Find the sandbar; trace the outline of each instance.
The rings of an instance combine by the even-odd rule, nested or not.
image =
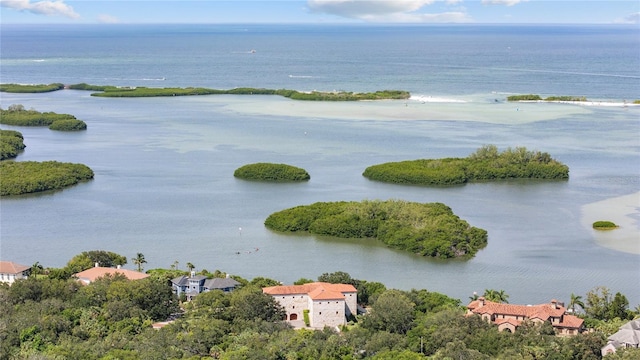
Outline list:
[[[287,99],[277,96],[227,96],[219,95],[213,96],[191,97],[188,101],[202,101],[219,105],[225,110],[236,114],[328,119],[345,120],[407,121],[416,120],[463,121],[510,125],[514,125],[568,118],[592,113],[599,103],[595,102],[593,106],[581,106],[573,102],[565,103],[509,102],[497,99],[495,93],[462,96],[416,95],[406,100],[353,101],[349,102],[321,101],[303,101]],[[607,106],[602,102],[601,108],[607,108],[611,111],[625,111],[630,109],[622,106]]]
[[[604,247],[627,253],[640,254],[640,192],[608,199],[588,204],[582,207],[582,217],[581,222],[584,227],[590,229],[593,237],[598,244]],[[620,227],[610,230],[596,230],[592,228],[593,223],[600,220],[613,222]]]

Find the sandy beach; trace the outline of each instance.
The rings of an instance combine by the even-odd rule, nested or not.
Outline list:
[[[604,200],[586,205],[582,207],[582,217],[581,222],[584,227],[590,229],[596,242],[600,245],[605,247],[624,252],[635,254],[640,254],[640,192],[632,194]],[[620,227],[612,230],[594,230],[592,227],[593,222],[601,220],[611,221]]]

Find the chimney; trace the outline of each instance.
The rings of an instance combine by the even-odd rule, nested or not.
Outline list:
[[[99,263],[97,262],[96,261],[94,265],[96,268],[99,267]]]
[[[117,265],[117,269],[121,269],[121,265]]]
[[[195,277],[196,273],[193,269],[190,274],[190,277],[193,277],[191,278]]]
[[[230,278],[230,275],[228,274],[226,274],[226,278]]]
[[[481,307],[485,305],[485,297],[482,296],[478,298],[478,300],[480,304],[479,308],[480,307]]]

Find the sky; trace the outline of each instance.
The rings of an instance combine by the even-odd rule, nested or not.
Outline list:
[[[189,0],[0,0],[0,22],[4,24],[85,23],[116,23],[131,24],[160,23],[198,23],[207,24],[230,23],[298,23],[321,24],[344,23],[488,23],[595,24],[640,24],[640,0],[414,0]]]

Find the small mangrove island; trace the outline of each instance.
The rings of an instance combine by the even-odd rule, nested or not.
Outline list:
[[[610,221],[597,221],[592,224],[593,228],[597,230],[609,230],[616,229],[618,226],[614,223]]]
[[[94,176],[93,172],[87,165],[52,161],[39,162],[31,161],[2,161],[0,164],[0,172],[2,175],[2,180],[0,183],[0,196],[17,195],[60,189],[77,184],[82,181],[91,180]]]
[[[485,230],[471,226],[465,221],[456,216],[449,207],[441,203],[420,203],[397,200],[384,201],[376,200],[357,202],[320,202],[304,206],[298,206],[271,214],[265,221],[265,226],[273,231],[303,233],[337,237],[378,240],[390,247],[414,253],[423,256],[438,258],[470,258],[487,245],[488,234]]]
[[[11,159],[17,157],[18,153],[24,150],[25,146],[22,133],[12,130],[0,130],[0,160]]]
[[[588,101],[586,97],[566,96],[550,96],[546,98],[542,98],[540,95],[534,94],[527,94],[523,95],[517,95],[507,96],[507,100],[512,102],[517,101],[550,101],[548,102],[557,101],[585,102]]]
[[[73,115],[67,114],[60,114],[52,112],[41,112],[34,110],[26,110],[22,104],[12,104],[5,110],[0,108],[0,124],[16,126],[48,126],[50,130],[63,131],[79,131],[86,130],[87,126],[85,122],[77,119]]]
[[[463,158],[424,159],[385,163],[371,166],[365,169],[363,176],[371,180],[398,184],[419,185],[458,185],[473,181],[481,181],[511,179],[531,179],[566,180],[569,176],[569,168],[546,153],[537,151],[529,151],[524,147],[509,148],[500,153],[495,145],[487,145],[482,147],[468,157]]]
[[[264,181],[273,182],[290,182],[307,181],[311,178],[307,171],[301,168],[285,164],[263,163],[255,163],[251,164],[245,165],[235,170],[234,175],[235,177],[246,180]]]

